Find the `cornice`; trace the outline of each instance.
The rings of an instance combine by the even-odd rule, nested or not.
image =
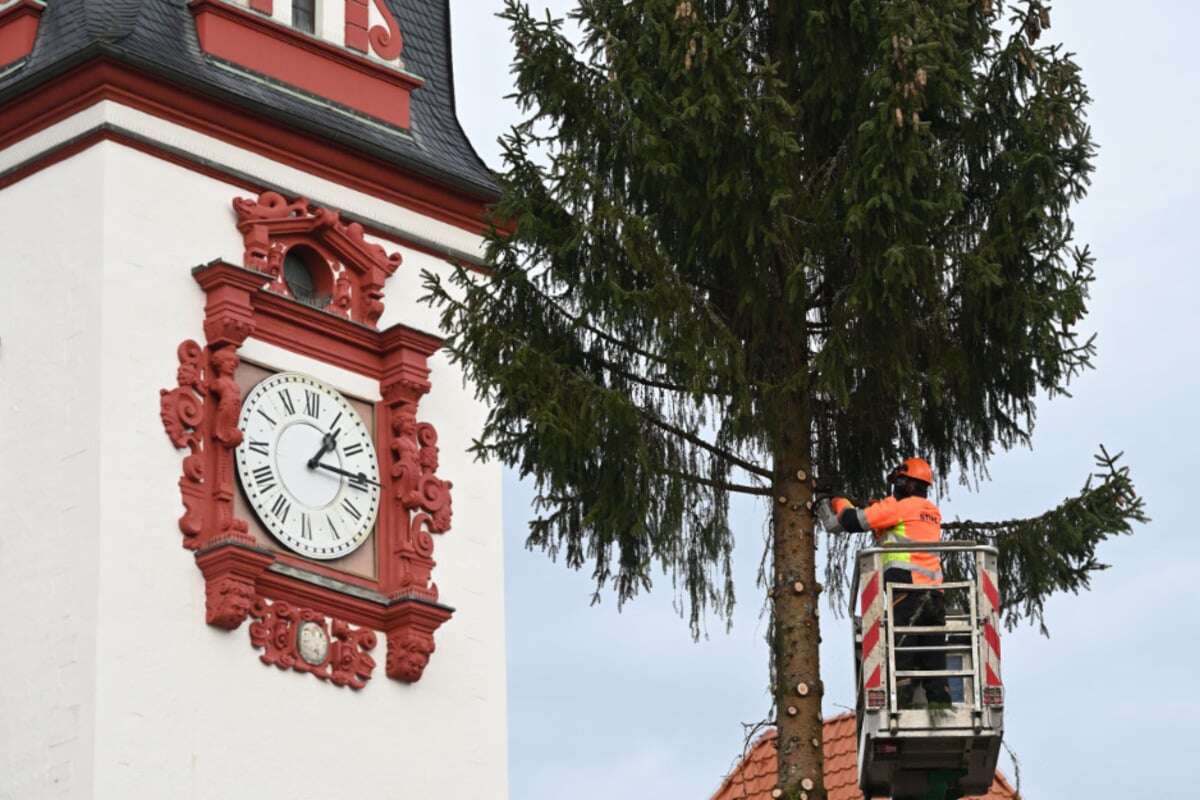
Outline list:
[[[351,141],[330,130],[314,130],[310,124],[266,106],[247,107],[244,99],[176,74],[158,76],[162,66],[131,58],[101,43],[86,48],[55,68],[41,70],[28,81],[20,81],[0,94],[0,151],[106,99],[185,127],[269,159],[480,235],[488,230],[488,206],[496,194],[409,160],[402,161],[360,141]]]

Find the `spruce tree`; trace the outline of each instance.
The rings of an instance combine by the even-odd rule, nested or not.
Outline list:
[[[882,496],[884,475],[905,455],[925,455],[938,470],[980,479],[993,452],[1030,442],[1037,398],[1061,394],[1094,357],[1095,343],[1079,334],[1095,265],[1074,240],[1070,209],[1087,188],[1095,150],[1085,117],[1088,93],[1070,53],[1039,38],[1050,22],[1048,5],[1030,0],[578,0],[579,38],[566,36],[562,20],[536,16],[519,0],[505,0],[515,48],[515,99],[527,118],[503,138],[504,169],[487,274],[462,270],[447,283],[427,275],[430,302],[440,304],[452,354],[493,408],[475,448],[480,457],[499,459],[533,481],[539,494],[527,544],[594,573],[598,591],[609,586],[622,601],[647,588],[660,568],[683,594],[694,631],[707,610],[731,610],[729,494],[761,495],[770,505],[772,532],[764,582],[773,602],[769,643],[783,796],[823,798],[818,615],[817,534],[811,507],[818,488],[836,488],[860,499]],[[1145,516],[1126,470],[1104,453],[1096,482],[1038,519],[947,525],[954,536],[992,541],[1001,546],[1005,613],[1010,624],[1028,616],[1040,623],[1043,600],[1053,592],[1086,588],[1100,542]],[[830,537],[825,581],[833,592],[843,589],[850,539]]]

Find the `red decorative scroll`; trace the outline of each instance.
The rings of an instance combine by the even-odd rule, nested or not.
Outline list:
[[[169,438],[176,447],[188,449],[179,483],[185,511],[179,522],[186,549],[197,549],[208,541],[219,538],[252,541],[245,522],[233,517],[234,482],[230,452],[242,442],[242,435],[236,425],[241,402],[240,391],[232,377],[239,363],[235,348],[225,345],[207,349],[188,339],[176,350],[180,362],[175,389],[160,391],[160,416]]]
[[[432,533],[443,533],[449,530],[451,521],[451,483],[436,476],[438,465],[437,432],[431,424],[417,422],[415,402],[402,401],[395,406],[391,415],[392,437],[390,447],[392,459],[391,475],[394,498],[399,507],[399,529],[394,551],[401,563],[397,591],[413,596],[436,600],[439,592],[430,579],[434,565]]]
[[[346,0],[345,17],[345,43],[347,47],[366,54],[371,48],[377,56],[386,61],[392,61],[400,56],[403,48],[403,39],[398,22],[386,3],[381,0],[374,0],[375,7],[386,25],[369,27],[369,0]]]
[[[255,621],[250,624],[249,629],[252,646],[263,649],[260,660],[265,664],[310,674],[339,686],[362,689],[371,678],[376,660],[368,653],[376,647],[377,639],[373,630],[352,627],[345,621],[333,618],[327,625],[325,615],[313,610],[257,598],[250,613]],[[324,660],[317,664],[308,663],[299,653],[297,641],[300,624],[310,622],[321,627],[329,644]]]
[[[264,192],[256,199],[237,198],[232,202],[238,219],[237,226],[244,239],[244,267],[266,274],[271,279],[270,290],[286,295],[290,295],[283,273],[284,260],[289,250],[296,246],[316,257],[306,261],[318,284],[327,287],[330,297],[321,309],[374,327],[384,310],[383,293],[384,281],[403,263],[400,253],[388,253],[380,246],[365,241],[363,227],[358,223],[345,223],[338,212],[314,206],[302,198],[289,201],[276,192]]]
[[[398,23],[391,11],[383,0],[374,0],[375,6],[385,22],[386,27],[376,26],[371,29],[370,34],[371,45],[377,55],[384,60],[392,60],[400,56],[403,48],[403,40]]]

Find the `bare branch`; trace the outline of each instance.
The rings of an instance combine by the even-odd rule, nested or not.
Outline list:
[[[678,478],[685,481],[724,491],[730,491],[759,496],[770,496],[772,492],[771,488],[751,485],[741,484],[699,476],[672,470],[664,470],[661,474]]]
[[[721,459],[750,473],[771,480],[774,476],[772,472],[716,446],[698,436],[662,420],[645,410],[639,408],[638,410],[646,420],[656,427],[673,434]]]

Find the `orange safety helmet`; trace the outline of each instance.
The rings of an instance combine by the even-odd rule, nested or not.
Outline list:
[[[928,462],[922,458],[912,457],[905,460],[902,465],[893,472],[893,478],[901,476],[908,477],[932,486],[933,480],[933,475],[932,470]]]

